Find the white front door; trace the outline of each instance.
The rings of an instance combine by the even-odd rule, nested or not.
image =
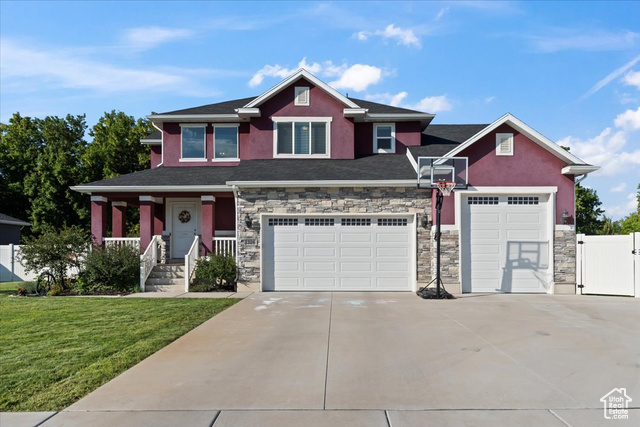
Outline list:
[[[548,195],[470,195],[462,198],[462,216],[463,220],[461,240],[462,244],[462,292],[500,292],[543,293],[549,290],[551,278],[550,246],[551,242],[548,221]]]
[[[318,291],[323,290],[346,291],[411,291],[414,283],[415,261],[415,231],[413,216],[343,217],[318,215],[311,217],[272,217],[264,219],[262,252],[263,262],[263,290],[283,290]]]
[[[198,234],[199,224],[199,207],[197,202],[174,202],[171,209],[172,217],[171,258],[183,258],[188,252],[194,240],[194,236]]]

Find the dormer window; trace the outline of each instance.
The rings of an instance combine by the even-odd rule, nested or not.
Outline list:
[[[501,156],[513,156],[514,152],[513,141],[513,133],[496,133],[496,155]]]
[[[331,117],[273,117],[274,125],[274,157],[329,157],[330,145],[330,127]]]
[[[295,103],[294,101],[295,106],[309,106],[309,87],[295,87]]]
[[[395,124],[374,124],[374,153],[395,153],[395,144],[396,140],[395,135]]]

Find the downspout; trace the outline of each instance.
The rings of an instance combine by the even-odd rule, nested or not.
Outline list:
[[[164,161],[164,138],[163,129],[159,128],[152,120],[152,126],[154,127],[161,132],[161,161],[156,167],[162,166]]]

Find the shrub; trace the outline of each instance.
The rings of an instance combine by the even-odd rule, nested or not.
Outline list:
[[[210,256],[199,259],[196,264],[194,283],[190,287],[190,291],[195,292],[220,291],[225,290],[234,291],[236,278],[236,265],[234,257],[215,254],[211,254]]]
[[[125,245],[106,248],[95,248],[87,257],[84,263],[84,268],[75,284],[75,289],[78,293],[129,292],[134,292],[138,287],[139,283],[140,265],[138,249]]]
[[[38,237],[28,238],[26,244],[21,248],[22,262],[26,270],[38,274],[47,269],[54,277],[57,288],[65,289],[67,271],[72,268],[80,269],[82,256],[86,253],[89,247],[88,233],[77,227],[73,226],[56,231],[50,230],[45,232]]]

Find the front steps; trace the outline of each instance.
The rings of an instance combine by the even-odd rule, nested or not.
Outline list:
[[[185,292],[185,266],[180,264],[158,264],[153,269],[145,283],[145,292]]]

